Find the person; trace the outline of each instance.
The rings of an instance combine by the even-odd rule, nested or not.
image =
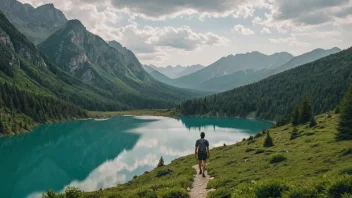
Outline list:
[[[205,177],[206,165],[206,161],[209,157],[210,156],[209,147],[209,142],[205,139],[205,133],[203,132],[201,132],[200,137],[201,135],[201,139],[199,139],[196,141],[195,148],[195,157],[198,158],[199,162],[199,174],[202,174],[203,177]]]

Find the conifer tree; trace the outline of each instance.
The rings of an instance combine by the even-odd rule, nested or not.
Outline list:
[[[274,146],[273,141],[270,135],[269,131],[267,131],[265,140],[264,141],[264,145],[262,146],[266,147],[270,147]]]
[[[304,124],[310,121],[311,120],[313,115],[312,110],[312,106],[308,97],[309,96],[305,96],[303,100],[302,106],[301,108],[300,119],[300,123],[303,124]]]
[[[292,116],[292,120],[291,122],[293,126],[295,126],[299,125],[300,119],[300,111],[298,106],[297,106],[293,109]]]
[[[312,118],[309,123],[309,127],[313,127],[317,125],[317,123],[314,116],[312,116]]]
[[[290,140],[292,140],[298,137],[299,135],[298,130],[295,126],[293,130],[291,133]]]
[[[337,139],[340,140],[352,140],[352,85],[351,85],[344,98],[341,105],[341,111],[339,117],[338,130]]]
[[[160,167],[164,166],[164,160],[162,156],[161,157],[157,166],[158,167]]]

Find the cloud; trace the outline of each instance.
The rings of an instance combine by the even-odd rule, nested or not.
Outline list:
[[[305,47],[310,45],[309,43],[297,40],[296,36],[295,35],[291,35],[290,37],[283,38],[269,39],[269,41],[275,44],[288,44],[290,46],[300,46]]]
[[[262,27],[261,34],[271,34],[271,30],[268,28],[264,27],[263,29]]]
[[[170,26],[162,27],[156,27],[146,26],[141,28],[137,25],[129,25],[127,26],[112,30],[111,35],[116,35],[115,40],[121,41],[121,44],[132,50],[142,61],[147,61],[151,60],[164,61],[171,53],[182,53],[182,51],[189,51],[198,50],[202,46],[222,45],[230,41],[226,38],[210,32],[202,33],[193,31],[190,27],[184,26],[175,28]]]
[[[252,16],[254,11],[254,7],[263,6],[265,5],[265,0],[256,1],[252,0],[191,0],[193,1],[185,0],[120,0],[111,0],[111,4],[118,9],[125,9],[131,12],[141,16],[155,18],[163,18],[166,16],[177,16],[187,14],[193,14],[197,13],[203,16],[212,16],[216,17],[233,15],[235,17],[245,17]]]
[[[248,28],[246,28],[242,25],[238,25],[240,24],[236,25],[235,25],[232,30],[233,30],[233,31],[246,36],[248,35],[252,35],[256,33],[252,30]]]

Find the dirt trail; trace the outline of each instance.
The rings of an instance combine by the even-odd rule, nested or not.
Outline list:
[[[197,172],[198,173],[194,176],[194,180],[192,189],[190,190],[190,194],[191,198],[206,198],[207,194],[207,192],[215,190],[213,189],[208,190],[206,189],[208,182],[212,179],[207,173],[205,178],[198,174],[199,173],[199,169],[198,165],[199,164],[193,166],[193,167]]]

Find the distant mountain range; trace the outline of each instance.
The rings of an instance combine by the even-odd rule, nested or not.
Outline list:
[[[314,50],[295,57],[286,52],[277,53],[270,55],[266,55],[256,51],[243,54],[230,55],[222,58],[210,65],[193,73],[175,79],[171,79],[156,73],[150,73],[155,70],[153,67],[143,67],[155,78],[163,82],[174,86],[215,92],[219,92],[228,90],[255,82],[275,74],[316,60],[331,54],[341,51],[338,47],[326,50],[322,49],[316,49]]]
[[[185,115],[202,115],[221,116],[252,117],[276,121],[283,123],[289,122],[292,110],[296,105],[300,104],[304,96],[308,95],[311,102],[314,114],[318,114],[332,110],[339,104],[352,82],[352,48],[350,48],[339,52],[299,66],[269,77],[258,82],[237,88],[228,91],[203,98],[186,101],[179,106],[179,111]],[[310,53],[314,54],[327,55],[322,50],[315,50]],[[334,48],[331,52],[335,52],[340,50]],[[313,57],[304,55],[300,57]],[[307,62],[313,59],[306,59]],[[290,68],[296,64],[291,64]],[[299,61],[297,64],[303,63]]]
[[[63,13],[59,10],[55,8],[53,4],[47,4],[40,6],[36,8],[28,4],[23,4],[15,0],[1,0],[0,9],[14,26],[20,31],[28,37],[34,44],[38,44],[47,38],[62,26],[66,24],[67,20]]]
[[[171,79],[173,79],[188,75],[195,72],[200,70],[204,68],[204,66],[199,64],[195,64],[197,65],[183,66],[178,65],[176,66],[159,67],[152,65],[142,65],[149,74],[151,70],[152,71],[156,70],[158,71],[167,77]]]

